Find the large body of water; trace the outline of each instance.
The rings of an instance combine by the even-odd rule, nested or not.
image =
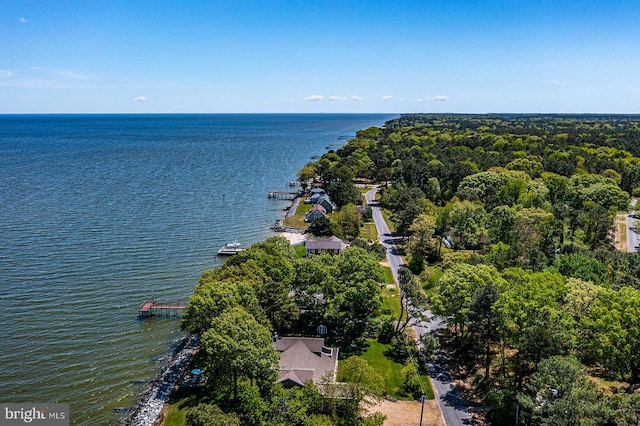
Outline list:
[[[302,166],[360,129],[384,123],[391,115],[85,115],[0,116],[0,332],[0,402],[70,402],[72,425],[112,425],[120,418],[114,408],[131,406],[158,370],[159,363],[181,336],[175,320],[137,320],[138,307],[147,297],[167,301],[187,301],[202,271],[220,264],[215,251],[226,242],[236,240],[247,246],[273,235],[269,227],[283,215],[284,202],[267,199],[267,191],[290,191],[288,183]]]

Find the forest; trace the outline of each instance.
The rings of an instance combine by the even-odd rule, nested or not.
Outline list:
[[[300,180],[318,176],[340,208],[360,202],[354,182],[380,184],[380,203],[389,213],[412,273],[420,280],[432,310],[446,320],[447,329],[440,337],[455,372],[471,386],[467,399],[482,409],[481,419],[491,425],[638,425],[640,418],[640,254],[627,251],[626,226],[618,228],[616,220],[626,220],[633,197],[640,196],[640,116],[574,115],[404,115],[380,127],[362,130],[342,148],[330,152],[299,170]]]

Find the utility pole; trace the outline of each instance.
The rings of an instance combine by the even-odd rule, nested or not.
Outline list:
[[[421,410],[420,421],[419,426],[422,426],[423,413],[424,409],[425,396],[425,392],[423,390],[422,392],[421,399],[422,407],[421,405]]]

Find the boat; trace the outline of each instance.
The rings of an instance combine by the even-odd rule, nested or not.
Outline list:
[[[241,244],[236,241],[237,242],[228,243],[218,250],[218,255],[234,255],[244,250],[243,249],[241,245]]]

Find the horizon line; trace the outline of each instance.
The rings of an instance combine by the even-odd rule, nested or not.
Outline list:
[[[479,116],[496,115],[513,115],[528,116],[537,115],[542,116],[546,115],[565,116],[640,116],[640,112],[631,113],[611,112],[0,112],[0,116],[53,115],[396,115],[400,116],[413,115],[475,115]]]

